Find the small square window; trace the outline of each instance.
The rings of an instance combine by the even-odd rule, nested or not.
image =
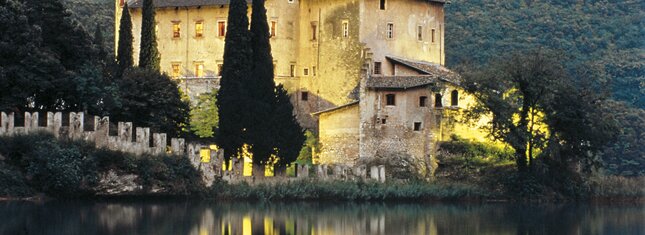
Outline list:
[[[218,72],[218,76],[221,76],[222,74],[223,69],[223,65],[224,64],[220,63],[218,65],[217,63]]]
[[[312,40],[317,40],[317,24],[314,22],[311,23]]]
[[[294,0],[288,0],[288,3],[294,3],[296,1]]]
[[[204,75],[204,64],[202,63],[196,63],[195,66],[195,76],[198,77],[203,77]]]
[[[396,105],[396,101],[395,94],[387,94],[386,97],[386,105],[389,106],[394,106]]]
[[[172,66],[172,77],[177,78],[180,76],[181,66],[181,64],[179,63],[173,63]]]
[[[309,74],[309,69],[308,68],[304,68],[303,70],[303,74],[304,76],[308,76]]]
[[[308,101],[308,94],[309,94],[307,91],[303,91],[301,94],[301,100],[304,101]]]
[[[316,76],[317,72],[317,67],[316,66],[312,66],[312,75],[315,76]]]
[[[423,26],[419,25],[417,28],[417,37],[418,41],[423,41]]]
[[[427,96],[423,96],[419,97],[419,107],[426,107],[427,105]]]
[[[374,62],[374,74],[380,75],[381,73],[382,75],[382,63],[380,62]]]
[[[277,30],[277,21],[271,21],[270,30],[270,37],[272,38],[276,36]]]
[[[381,120],[381,124],[386,124],[387,123],[387,119],[386,118],[382,118]]]
[[[392,23],[387,23],[386,31],[386,35],[387,39],[393,39],[394,35],[394,24]]]
[[[436,39],[435,33],[436,35],[436,31],[437,30],[433,29],[431,31],[431,42],[434,43],[435,43],[435,37]]]
[[[386,8],[386,0],[380,0],[379,6],[380,10],[385,10]]]
[[[443,107],[442,100],[442,95],[437,93],[436,95],[435,93],[435,106],[436,108],[440,108]]]
[[[420,131],[421,129],[421,124],[423,123],[419,122],[414,122],[414,131]]]
[[[290,67],[290,77],[295,77],[296,75],[296,66],[295,64],[291,64]]]
[[[344,38],[348,38],[349,36],[349,22],[347,20],[343,20],[342,25],[342,30],[343,36]]]

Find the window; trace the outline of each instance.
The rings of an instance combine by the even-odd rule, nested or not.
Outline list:
[[[435,43],[435,35],[436,31],[437,30],[433,29],[431,31],[431,42],[434,43]]]
[[[417,37],[418,41],[423,41],[423,26],[419,25],[417,28]]]
[[[225,37],[226,35],[226,22],[224,21],[218,21],[218,36],[221,37]]]
[[[309,94],[307,91],[303,91],[301,94],[301,100],[304,101],[308,101],[308,94]]]
[[[426,107],[427,105],[427,96],[423,96],[419,97],[419,107]]]
[[[315,22],[312,22],[311,26],[312,40],[317,40],[317,26]]]
[[[394,35],[394,24],[392,23],[387,23],[386,31],[386,35],[387,39],[393,39]]]
[[[386,118],[382,118],[381,120],[381,124],[386,124],[387,123],[387,119]]]
[[[295,72],[296,70],[296,66],[295,64],[291,64],[290,67],[290,77],[294,77],[296,76]]]
[[[288,0],[288,3],[294,3],[296,1],[294,0]]]
[[[386,105],[390,106],[394,106],[396,105],[395,94],[387,94],[386,97]]]
[[[377,74],[378,75],[382,73],[382,63],[380,62],[374,62],[374,74]]]
[[[122,7],[124,6],[124,0],[119,0],[119,6]]]
[[[342,30],[343,36],[344,38],[348,38],[349,36],[349,22],[347,20],[343,20],[342,25]]]
[[[179,63],[172,63],[172,77],[177,78],[180,76],[181,66],[181,64]]]
[[[386,0],[380,0],[380,2],[379,6],[380,10],[385,10],[386,8]]]
[[[218,72],[218,76],[221,76],[222,74],[223,69],[223,65],[222,63],[218,63],[217,66]]]
[[[173,38],[180,38],[181,34],[180,29],[180,22],[173,22]]]
[[[203,36],[203,32],[204,26],[203,21],[199,21],[195,23],[195,37],[199,37],[198,38]]]
[[[308,68],[304,68],[303,70],[303,74],[304,76],[308,76],[309,74],[309,69]]]
[[[414,122],[413,128],[414,126],[414,131],[420,131],[421,129],[421,124],[423,123],[419,122]]]
[[[315,76],[316,76],[317,69],[316,66],[312,66],[312,75]]]
[[[270,37],[272,38],[276,36],[277,21],[271,21],[270,32]]]
[[[436,95],[435,93],[435,106],[436,108],[440,108],[443,107],[442,102],[442,95],[437,93]]]
[[[195,66],[195,76],[198,77],[203,77],[204,75],[204,67],[203,63],[196,63]]]
[[[451,93],[451,106],[455,107],[458,106],[458,102],[459,98],[458,95],[459,95],[457,90],[453,90]]]

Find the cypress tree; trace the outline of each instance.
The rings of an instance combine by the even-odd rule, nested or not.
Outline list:
[[[119,35],[116,61],[117,61],[118,69],[117,73],[119,77],[127,68],[133,67],[133,57],[132,53],[133,49],[133,45],[132,24],[128,6],[126,2],[122,10],[122,15],[120,20]]]
[[[160,71],[160,55],[158,51],[157,44],[155,29],[155,11],[153,3],[153,0],[143,0],[142,14],[141,39],[139,59],[139,67],[153,69],[151,70]]]
[[[222,70],[222,77],[220,83],[220,89],[217,95],[217,104],[220,117],[220,125],[216,139],[217,144],[224,150],[224,157],[227,163],[233,156],[237,156],[245,142],[243,137],[246,117],[249,110],[246,105],[246,93],[242,83],[248,75],[247,72],[251,66],[251,57],[252,51],[250,45],[250,33],[248,29],[249,24],[247,14],[247,4],[245,0],[231,0],[229,10],[227,31],[225,40],[224,59]]]
[[[97,22],[95,29],[94,36],[94,40],[93,42],[95,46],[98,51],[98,55],[97,55],[100,62],[104,63],[107,57],[107,53],[105,49],[103,34],[102,30],[99,24]]]
[[[253,52],[252,60],[254,66],[250,77],[245,85],[248,87],[249,96],[253,109],[253,115],[249,116],[247,141],[251,148],[253,155],[253,162],[257,165],[263,165],[268,162],[273,152],[274,154],[275,140],[272,132],[271,121],[271,116],[274,112],[275,96],[274,92],[275,88],[273,65],[273,59],[271,53],[270,36],[266,13],[265,0],[253,0],[252,5],[252,12],[250,29],[252,38],[251,45]]]
[[[281,84],[276,87],[275,105],[271,126],[273,129],[275,144],[276,154],[279,159],[276,165],[276,169],[281,169],[287,165],[295,161],[298,157],[306,138],[303,130],[293,113],[293,106],[290,100],[290,96]]]

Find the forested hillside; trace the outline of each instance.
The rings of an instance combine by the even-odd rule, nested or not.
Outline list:
[[[519,50],[538,48],[560,49],[569,59],[568,68],[573,70],[584,64],[603,69],[609,76],[615,98],[625,101],[641,108],[645,108],[645,1],[636,0],[511,0],[454,0],[446,6],[446,46],[447,64],[451,67],[463,64],[478,65],[485,64],[489,59]]]
[[[71,11],[72,15],[77,19],[88,32],[93,32],[98,24],[100,26],[104,37],[104,44],[108,52],[113,53],[114,51],[114,0],[63,0],[65,7]]]

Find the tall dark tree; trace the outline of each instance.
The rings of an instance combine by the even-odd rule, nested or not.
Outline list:
[[[98,52],[98,58],[100,62],[104,62],[106,61],[108,52],[106,50],[103,36],[103,32],[100,25],[96,24],[94,33],[93,42]]]
[[[141,38],[140,50],[139,59],[139,67],[153,69],[151,70],[160,71],[160,54],[157,47],[157,43],[155,27],[155,11],[154,7],[153,0],[143,0],[142,15]]]
[[[290,96],[281,84],[276,87],[275,108],[273,111],[273,117],[270,126],[275,137],[275,149],[277,149],[276,155],[279,157],[276,166],[279,169],[297,160],[306,138],[303,130],[298,121],[293,113],[293,106],[290,100]]]
[[[119,76],[128,68],[133,67],[133,53],[132,55],[133,47],[132,22],[127,3],[126,2],[122,10],[122,15],[120,20],[119,33],[118,45],[117,52],[117,56],[116,60],[118,65],[117,76]]]
[[[251,66],[251,56],[252,52],[250,44],[250,33],[248,29],[249,24],[247,14],[247,4],[245,0],[231,0],[229,9],[225,48],[224,51],[224,60],[222,70],[222,77],[220,83],[220,89],[217,95],[217,104],[220,116],[218,133],[216,136],[218,145],[224,150],[224,157],[227,161],[238,154],[241,150],[245,142],[243,137],[246,117],[250,111],[247,107],[245,98],[246,93],[242,83],[248,76],[247,72]]]
[[[247,140],[253,154],[253,162],[257,165],[265,165],[270,159],[275,147],[275,134],[272,129],[271,120],[270,116],[275,113],[275,89],[273,61],[271,53],[270,36],[266,13],[265,0],[253,0],[252,5],[252,11],[250,31],[251,31],[251,47],[253,51],[252,61],[253,67],[251,75],[245,84],[248,90],[250,104],[253,108],[253,115],[249,115]]]

